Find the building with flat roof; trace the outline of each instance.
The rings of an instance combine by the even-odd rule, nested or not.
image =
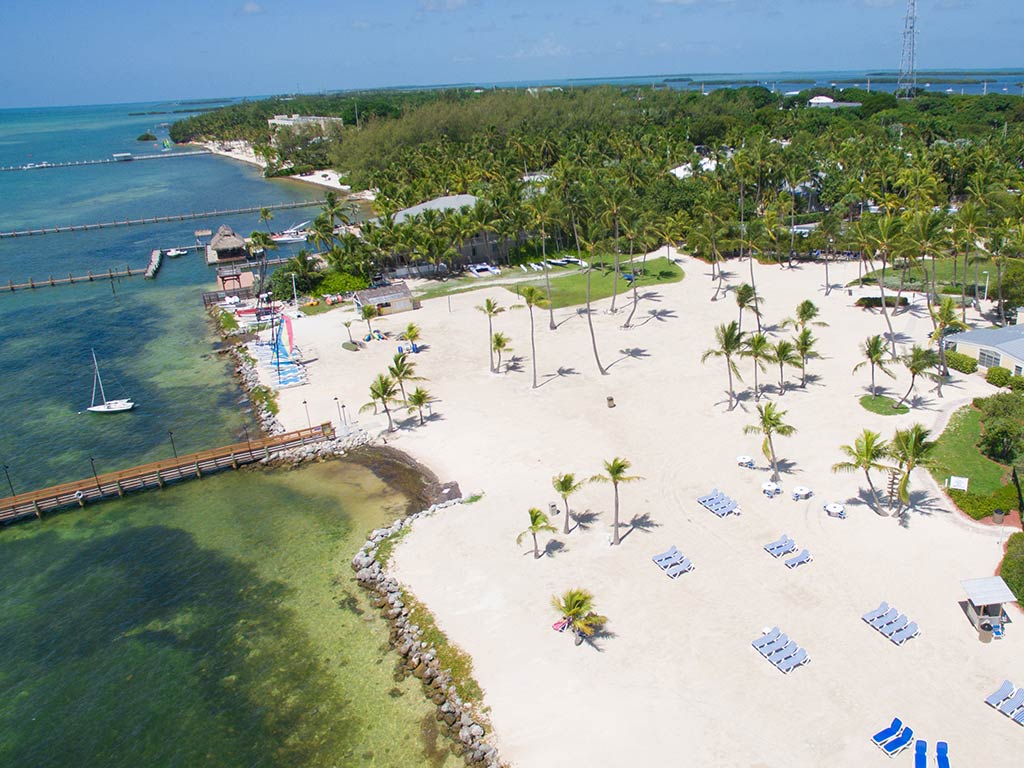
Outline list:
[[[467,194],[458,194],[435,198],[396,212],[394,216],[394,224],[402,224],[408,219],[418,215],[427,210],[434,210],[447,213],[454,210],[458,210],[464,207],[473,208],[478,204],[478,197]]]
[[[310,116],[294,114],[292,115],[276,115],[272,118],[267,119],[268,125],[272,128],[277,128],[284,127],[291,128],[309,125],[317,125],[322,128],[325,128],[332,124],[344,125],[341,117],[315,116]]]
[[[353,299],[357,310],[361,312],[363,306],[367,305],[376,307],[378,314],[382,316],[415,309],[416,303],[407,285],[403,282],[397,282],[386,286],[359,291],[354,294]]]
[[[998,366],[1011,370],[1014,375],[1024,375],[1024,326],[1016,325],[996,328],[974,330],[950,335],[945,340],[946,348],[969,356],[977,360],[980,367],[988,368]]]

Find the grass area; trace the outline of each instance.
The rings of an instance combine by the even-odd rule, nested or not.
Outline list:
[[[392,535],[380,542],[377,549],[377,553],[376,557],[381,566],[385,568],[390,564],[390,559],[395,547],[409,532],[412,528],[404,527],[397,533]]]
[[[262,385],[256,385],[250,391],[250,398],[255,406],[264,406],[269,413],[273,415],[277,415],[279,411],[276,392],[270,388]]]
[[[299,308],[304,316],[316,316],[339,308],[344,305],[338,303],[329,305],[321,299],[318,305],[304,305]]]
[[[940,293],[942,293],[941,285],[954,285],[954,260],[950,258],[935,259],[935,279]],[[908,271],[905,284],[906,289],[922,289],[924,282],[923,265],[927,271],[927,284],[931,282],[931,259],[911,267]],[[984,293],[985,271],[989,271],[990,293],[994,290],[995,280],[995,269],[993,265],[983,262],[978,265],[978,290],[979,296]],[[899,287],[901,277],[901,268],[898,263],[896,270],[890,267],[886,268],[886,287],[895,290]],[[975,271],[974,265],[970,264],[966,276],[968,297],[973,299]],[[964,281],[963,266],[963,258],[957,259],[955,285],[959,296],[959,285]],[[874,284],[881,275],[881,269],[864,274],[864,284]],[[859,281],[853,280],[848,284],[855,287]]]
[[[1007,468],[983,455],[977,446],[981,436],[981,413],[972,406],[966,406],[953,414],[947,427],[938,439],[933,455],[935,465],[931,471],[936,480],[941,484],[951,475],[969,477],[970,494],[982,496],[992,494],[1003,487]]]
[[[551,280],[551,296],[553,308],[559,308],[582,305],[586,302],[587,277],[585,272],[573,268],[572,273]],[[647,260],[645,275],[640,278],[637,288],[641,293],[657,285],[667,284],[681,281],[684,276],[683,270],[675,263],[663,257]],[[591,277],[591,296],[592,302],[613,296],[614,276],[613,271],[599,271],[595,269]],[[544,280],[531,279],[506,286],[507,290],[519,293],[517,289],[523,285],[533,285],[545,289]],[[619,295],[625,294],[631,290],[631,284],[620,275],[618,283]],[[629,273],[634,265],[623,265],[619,269],[624,273]]]
[[[409,619],[420,627],[423,632],[421,640],[433,645],[436,650],[438,660],[442,668],[450,671],[453,683],[462,699],[475,704],[481,704],[483,696],[482,690],[472,675],[473,667],[470,655],[449,641],[447,637],[437,626],[432,614],[409,593],[406,589],[403,594],[403,600],[409,612]]]
[[[1024,533],[1017,532],[1011,535],[1007,542],[1007,550],[1000,569],[1000,574],[1016,597],[1020,605],[1024,606]]]
[[[239,324],[233,313],[223,310],[219,310],[216,319],[220,329],[223,334],[230,333],[239,329]]]
[[[899,408],[894,408],[897,402],[896,400],[885,396],[876,396],[866,395],[860,398],[860,404],[868,411],[879,415],[888,416],[900,415],[908,413],[910,409],[904,404],[899,406]]]

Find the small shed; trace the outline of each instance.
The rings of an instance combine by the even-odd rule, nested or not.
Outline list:
[[[353,297],[356,308],[360,313],[365,305],[376,306],[379,315],[386,315],[415,309],[416,305],[408,286],[403,282],[397,282],[389,285],[356,292]]]
[[[245,240],[226,225],[221,225],[213,236],[208,247],[208,261],[221,262],[244,260],[248,254]]]
[[[969,617],[979,631],[991,632],[996,637],[1001,637],[1003,633],[1003,625],[1009,619],[1003,608],[1004,603],[1016,601],[1016,597],[1001,577],[993,576],[965,580],[960,582],[968,597],[966,608]]]

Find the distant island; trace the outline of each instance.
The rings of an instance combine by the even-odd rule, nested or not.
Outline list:
[[[137,141],[141,142],[145,142],[154,141],[158,138],[152,133],[147,131],[143,133],[137,137]]]

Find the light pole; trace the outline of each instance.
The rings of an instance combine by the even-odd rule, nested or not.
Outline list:
[[[11,492],[12,497],[16,495],[15,491],[8,472],[9,466],[3,463],[2,467],[9,487]]]
[[[251,442],[250,438],[246,424],[243,424],[243,428],[246,438],[247,446],[250,453],[252,452]]]
[[[95,465],[94,458],[90,456],[89,459],[96,484],[97,489],[102,497],[103,492],[99,481]]]
[[[339,417],[339,421],[342,426],[345,426],[345,424],[341,409],[342,407],[340,403],[339,398],[335,396],[333,399],[336,405],[338,412]]]
[[[172,447],[172,451],[176,460],[178,457],[177,453],[176,448],[173,437],[173,431],[168,430],[168,433]]]
[[[308,407],[308,404],[306,400],[303,400],[302,403],[305,409],[307,417],[307,423],[310,429],[312,429],[311,420]]]
[[[290,273],[293,289],[293,303],[297,308],[297,294],[295,276],[296,278],[295,272]]]
[[[988,271],[984,271],[983,273],[986,279],[985,283],[983,301],[987,301],[987,294],[989,286],[989,275]]]

